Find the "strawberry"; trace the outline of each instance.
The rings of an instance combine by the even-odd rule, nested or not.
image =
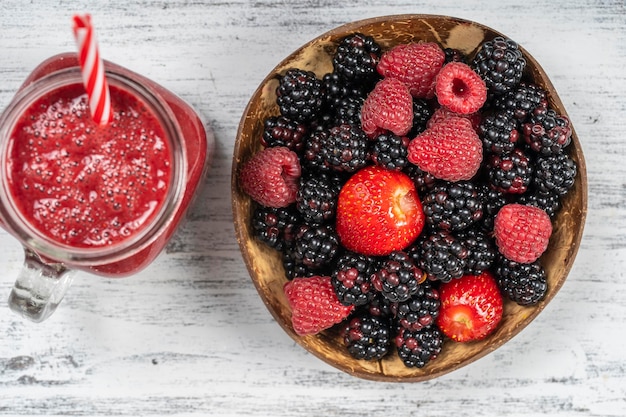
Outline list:
[[[469,180],[474,176],[480,167],[483,149],[482,142],[472,127],[471,121],[466,118],[450,116],[422,132],[409,143],[408,152],[408,160],[419,167],[423,171],[427,172],[437,178],[449,181]]]
[[[378,82],[366,98],[361,109],[361,126],[363,130],[371,139],[388,130],[399,136],[405,136],[412,127],[413,121],[413,99],[406,85],[397,79],[391,78],[387,78]]]
[[[458,342],[468,342],[482,339],[495,330],[501,320],[503,312],[503,299],[494,277],[491,272],[486,271],[479,275],[466,275],[441,285],[440,290],[441,307],[436,322],[443,333],[450,338]]]
[[[543,210],[534,206],[511,203],[504,206],[498,211],[494,223],[494,235],[497,247],[501,254],[510,260],[520,263],[531,263],[537,260],[547,248],[552,231],[552,225],[549,215]]]
[[[286,147],[269,147],[257,152],[252,158],[242,165],[239,175],[240,184],[244,192],[248,194],[254,201],[265,206],[274,208],[285,207],[296,201],[299,179],[301,175],[301,168],[298,155]]]
[[[395,78],[403,82],[408,87],[412,97],[429,99],[434,97],[436,78],[445,61],[445,54],[441,47],[437,44],[432,42],[420,42],[418,43],[401,44],[394,47],[383,55],[378,64],[377,69],[378,73],[387,78]]]
[[[344,185],[339,193],[336,218],[336,229],[342,244],[346,249],[365,255],[387,255],[396,250],[402,250],[415,240],[424,227],[425,217],[414,183],[407,175],[401,172],[388,170],[377,166],[368,166],[354,174]]]
[[[484,80],[466,64],[459,62],[452,62],[445,65],[438,73],[435,88],[435,93],[440,104],[454,112],[462,114],[469,114],[477,112],[485,103],[487,96],[487,89]]]
[[[347,318],[354,308],[353,305],[345,306],[340,302],[332,286],[331,277],[316,275],[308,278],[298,277],[284,284],[283,289],[292,311],[292,324],[295,332],[300,336],[314,334],[331,327]]]

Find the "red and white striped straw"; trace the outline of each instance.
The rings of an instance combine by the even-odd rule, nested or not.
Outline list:
[[[104,66],[100,56],[95,34],[91,21],[91,17],[88,13],[84,15],[75,15],[73,18],[73,30],[78,48],[78,54],[79,62],[82,72],[83,80],[89,100],[90,111],[94,120],[101,125],[105,125],[110,121],[111,115],[111,106],[109,88],[104,72]]]

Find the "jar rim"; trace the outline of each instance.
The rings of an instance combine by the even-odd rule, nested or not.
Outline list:
[[[38,99],[50,93],[71,85],[82,84],[82,74],[79,67],[69,67],[48,74],[31,83],[18,92],[0,117],[0,220],[8,231],[19,239],[22,243],[43,257],[58,262],[86,266],[112,263],[133,256],[154,242],[173,220],[181,204],[184,191],[186,166],[185,148],[182,144],[182,134],[175,115],[160,95],[133,78],[133,73],[109,69],[105,69],[105,75],[109,84],[130,93],[151,111],[161,125],[170,148],[171,160],[170,180],[166,195],[157,212],[148,223],[133,232],[131,236],[106,246],[76,247],[55,240],[45,235],[25,219],[12,201],[8,184],[7,167],[7,151],[9,139],[21,115]]]

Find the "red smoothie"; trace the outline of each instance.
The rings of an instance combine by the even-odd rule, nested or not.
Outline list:
[[[11,126],[4,134],[0,196],[0,224],[47,262],[110,277],[122,277],[134,274],[149,265],[161,252],[180,224],[210,164],[214,147],[214,138],[193,108],[174,94],[151,80],[113,63],[105,61],[112,103],[113,119],[104,127],[96,125],[91,118],[75,52],[54,56],[43,62],[27,77],[16,97],[2,117],[2,126]]]
[[[90,116],[87,96],[81,83],[56,90],[39,99],[24,112],[15,127],[9,140],[10,158],[8,180],[13,198],[24,219],[46,237],[60,244],[78,248],[88,248],[112,245],[133,236],[152,220],[159,210],[167,194],[171,173],[171,152],[163,130],[157,118],[141,101],[122,89],[110,86],[113,118],[106,126],[99,126]]]

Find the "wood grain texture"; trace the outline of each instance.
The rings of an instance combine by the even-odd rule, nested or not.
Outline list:
[[[623,1],[561,0],[551,2],[499,0],[454,2],[398,1],[160,1],[85,1],[43,0],[35,2],[4,0],[0,5],[0,108],[4,108],[31,69],[53,53],[75,50],[69,21],[73,12],[90,11],[97,29],[103,57],[145,75],[180,95],[197,109],[214,131],[218,142],[212,168],[186,223],[156,263],[136,276],[115,281],[79,274],[61,306],[49,321],[39,325],[25,322],[0,303],[0,415],[259,416],[469,415],[492,416],[626,416],[626,356],[620,336],[626,327],[626,165],[625,116],[626,104],[626,6]],[[536,320],[506,345],[464,368],[431,381],[412,384],[380,383],[353,378],[323,363],[297,345],[274,322],[249,279],[235,239],[229,195],[231,159],[236,130],[247,101],[267,73],[283,58],[307,41],[347,21],[400,13],[444,14],[477,21],[509,35],[533,55],[549,75],[571,117],[585,153],[589,183],[589,208],[583,241],[573,268],[562,289]],[[0,296],[8,294],[21,263],[21,247],[0,230]]]

